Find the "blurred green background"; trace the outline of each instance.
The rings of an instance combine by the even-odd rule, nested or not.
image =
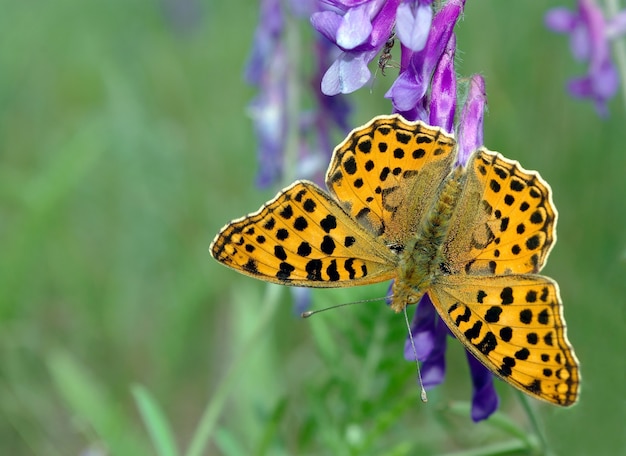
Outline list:
[[[378,303],[363,304],[302,320],[293,316],[289,291],[254,281],[218,265],[207,252],[212,238],[226,221],[256,209],[276,192],[255,189],[255,136],[245,109],[255,92],[241,78],[256,22],[258,2],[197,0],[0,2],[0,455],[169,454],[166,430],[147,431],[151,405],[157,404],[169,422],[179,451],[194,446],[201,454],[528,454],[518,444],[534,428],[512,388],[497,381],[503,412],[478,425],[469,420],[470,379],[461,346],[450,339],[446,384],[430,392],[428,405],[419,403],[413,364],[403,361],[404,320]],[[458,34],[457,73],[466,76],[476,72],[485,76],[489,105],[485,123],[485,145],[540,172],[552,186],[559,215],[559,240],[544,271],[559,281],[570,335],[583,369],[581,403],[568,410],[529,401],[550,447],[557,455],[626,455],[625,317],[626,293],[626,117],[622,92],[611,102],[609,119],[599,119],[590,103],[571,100],[563,89],[567,78],[585,71],[571,60],[567,38],[543,29],[545,6],[537,2],[469,1]],[[373,86],[349,96],[355,106],[354,127],[392,108],[382,96],[396,73],[390,69]],[[387,285],[358,289],[313,291],[315,307],[384,295]],[[199,421],[205,441],[197,442]]]

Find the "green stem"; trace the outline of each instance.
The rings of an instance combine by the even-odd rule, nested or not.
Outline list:
[[[486,456],[493,455],[495,456],[515,453],[520,454],[528,450],[527,445],[523,442],[515,440],[479,447],[481,448],[467,450],[451,453],[445,453],[444,456]]]
[[[286,135],[284,157],[284,161],[283,184],[286,186],[295,180],[297,176],[297,165],[299,145],[301,105],[300,104],[300,86],[301,82],[300,77],[300,54],[302,49],[300,39],[299,25],[293,17],[289,17],[286,21],[285,32],[286,37],[284,41],[287,47],[287,67],[285,70],[287,75],[286,100]],[[289,11],[289,6],[286,1],[283,6],[285,11]]]
[[[621,79],[621,91],[625,109],[626,107],[626,44],[624,38],[616,38],[614,40],[614,51],[616,63]],[[619,0],[606,0],[605,4],[608,17],[614,17],[620,10]]]
[[[525,411],[531,425],[533,432],[538,440],[539,446],[540,444],[541,454],[546,455],[550,455],[551,453],[546,440],[540,424],[540,419],[531,405],[527,396],[519,391],[516,391],[520,400],[522,406]]]
[[[206,407],[185,456],[201,456],[207,444],[211,439],[214,428],[228,398],[237,384],[236,379],[241,376],[241,370],[249,359],[255,348],[259,346],[258,342],[278,307],[279,298],[281,290],[281,286],[268,285],[262,303],[261,310],[258,315],[258,324],[246,340],[237,357],[230,366]]]

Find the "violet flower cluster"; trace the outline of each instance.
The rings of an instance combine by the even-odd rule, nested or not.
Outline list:
[[[248,107],[248,114],[252,118],[259,144],[258,153],[259,170],[256,183],[262,189],[281,182],[284,174],[284,161],[287,154],[289,131],[296,131],[297,142],[296,161],[296,177],[310,179],[322,184],[324,172],[333,148],[331,137],[333,127],[339,128],[343,134],[350,130],[348,119],[350,108],[345,97],[330,97],[319,90],[322,72],[312,75],[310,86],[315,99],[315,109],[303,110],[298,105],[295,112],[290,106],[294,104],[294,94],[288,92],[300,70],[297,60],[289,51],[287,21],[303,21],[319,8],[317,0],[294,0],[287,2],[280,0],[260,0],[260,19],[255,33],[254,42],[245,73],[246,81],[260,90]],[[313,55],[317,68],[326,68],[336,52],[324,38],[318,37],[313,45]]]
[[[598,4],[593,0],[579,0],[577,10],[573,11],[562,7],[553,8],[546,14],[545,19],[546,26],[555,32],[566,33],[570,35],[570,48],[575,59],[588,65],[584,76],[571,79],[567,86],[569,93],[574,97],[584,99],[590,99],[594,104],[599,115],[604,117],[608,115],[607,103],[617,92],[619,85],[619,74],[612,60],[611,49],[611,41],[626,33],[626,10],[621,11],[611,18],[606,18]]]
[[[313,27],[320,32],[313,55],[317,61],[314,90],[317,109],[297,119],[300,138],[307,138],[305,131],[314,132],[319,141],[313,146],[330,152],[332,148],[329,132],[332,125],[348,131],[347,104],[342,96],[363,87],[372,77],[368,66],[385,46],[394,31],[401,44],[401,58],[399,75],[385,96],[391,100],[394,112],[401,113],[407,120],[420,120],[456,134],[459,147],[457,164],[464,165],[473,151],[482,145],[483,114],[486,101],[483,78],[477,75],[469,78],[466,101],[457,117],[457,81],[454,65],[456,46],[455,26],[464,8],[465,0],[449,0],[435,12],[432,0],[325,0],[300,2],[293,0],[291,4],[307,5]],[[250,107],[259,137],[261,170],[258,183],[265,185],[275,181],[282,171],[285,131],[294,120],[288,112],[288,96],[285,92],[291,68],[285,45],[285,3],[278,0],[261,0],[262,14],[250,63],[249,80],[260,88],[260,94]],[[427,294],[417,306],[411,329],[422,368],[424,386],[428,389],[444,382],[446,367],[445,361],[446,339],[451,334],[436,312]],[[468,352],[468,360],[474,389],[471,415],[474,422],[486,419],[497,409],[499,401],[490,372]],[[414,360],[412,348],[406,345],[405,359]],[[309,156],[307,141],[301,143],[301,155]],[[302,303],[308,294],[298,292]]]

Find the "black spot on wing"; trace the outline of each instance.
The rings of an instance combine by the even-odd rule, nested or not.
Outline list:
[[[478,320],[477,320],[472,327],[465,331],[464,334],[470,341],[476,338],[480,335],[480,331],[482,327],[482,321]]]
[[[365,153],[370,153],[372,144],[370,140],[368,139],[362,141],[358,144],[358,148],[360,152]]]
[[[355,158],[351,156],[346,160],[343,163],[343,167],[346,172],[350,175],[352,175],[356,173],[357,169],[357,164]]]
[[[471,315],[471,311],[469,307],[465,307],[465,312],[461,315],[457,316],[455,323],[458,327],[459,326],[461,322],[468,322],[470,319]]]
[[[322,261],[318,259],[313,259],[308,262],[305,267],[307,274],[307,279],[314,281],[321,281],[322,279],[321,273],[322,267]]]
[[[276,277],[281,280],[286,281],[288,281],[292,272],[295,270],[295,267],[290,264],[285,262],[281,262],[279,268],[278,272],[276,273]]]
[[[303,203],[303,207],[305,211],[311,213],[315,211],[316,205],[315,201],[311,200],[313,199],[308,199]]]
[[[293,215],[293,209],[291,205],[290,204],[286,204],[279,213],[279,215],[283,218],[287,220],[291,218]]]
[[[327,255],[332,255],[336,247],[336,245],[332,237],[325,235],[320,245],[320,250]]]
[[[328,233],[337,227],[337,222],[336,218],[332,215],[328,214],[325,218],[320,221],[320,225],[325,232]]]
[[[500,296],[502,305],[507,305],[513,303],[514,300],[513,295],[513,291],[511,287],[504,287],[501,292]]]
[[[251,259],[249,259],[246,264],[243,265],[243,269],[248,272],[252,274],[257,274],[259,273],[257,264],[255,260]]]
[[[496,348],[497,344],[497,340],[494,334],[489,330],[484,337],[479,343],[475,345],[478,350],[485,355],[487,355]]]
[[[305,217],[299,216],[298,216],[294,222],[294,228],[298,231],[302,231],[306,229],[308,227],[308,223]]]
[[[500,314],[502,313],[502,308],[498,306],[492,306],[485,314],[485,320],[489,323],[496,323],[498,322],[500,318]]]
[[[311,254],[312,250],[312,249],[309,243],[305,241],[302,241],[299,246],[297,250],[297,253],[299,256],[306,257]]]
[[[335,259],[332,259],[330,263],[326,270],[328,276],[330,281],[338,281],[340,278],[337,268],[337,264]]]
[[[513,331],[511,327],[507,326],[500,328],[499,334],[501,338],[504,342],[508,342],[512,339],[513,333]]]
[[[285,260],[287,259],[287,255],[283,247],[281,246],[275,246],[274,249],[274,256],[280,260],[284,261]]]

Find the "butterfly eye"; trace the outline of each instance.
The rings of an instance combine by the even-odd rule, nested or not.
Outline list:
[[[407,300],[407,305],[415,304],[417,303],[419,298],[417,297],[419,296],[415,295],[411,294],[413,295],[408,295]]]
[[[404,250],[404,246],[400,244],[388,244],[388,246],[387,247],[394,253],[398,255]]]

